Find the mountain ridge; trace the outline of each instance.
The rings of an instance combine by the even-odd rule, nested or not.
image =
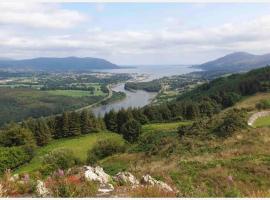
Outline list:
[[[235,53],[228,54],[224,56],[211,61],[209,61],[199,65],[194,66],[198,68],[208,71],[224,71],[232,73],[233,72],[239,72],[246,71],[259,68],[263,66],[270,65],[270,53],[267,54],[257,55],[245,52],[233,52]]]
[[[69,57],[40,57],[28,59],[14,60],[11,59],[7,60],[0,60],[0,69],[22,70],[35,71],[84,71],[100,69],[111,69],[118,68],[120,67],[104,59],[99,58],[87,57],[77,57],[71,56]]]

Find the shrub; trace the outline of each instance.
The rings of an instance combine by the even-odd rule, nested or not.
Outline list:
[[[6,127],[5,127],[3,131],[0,132],[0,144],[3,146],[9,147],[14,146],[19,146],[33,144],[34,146],[35,142],[34,137],[32,132],[29,129],[20,127],[20,125],[13,123],[11,124],[10,124]]]
[[[31,160],[32,156],[28,154],[28,152],[22,147],[3,147],[1,148],[0,149],[0,174],[1,174],[7,169],[13,169]]]
[[[141,124],[137,121],[132,119],[132,120],[127,121],[126,123],[122,125],[120,132],[123,134],[123,138],[129,142],[133,143],[136,142],[141,132]]]
[[[138,140],[138,145],[133,149],[134,151],[143,152],[148,155],[166,154],[165,155],[165,156],[171,153],[176,149],[177,135],[175,132],[165,132],[156,131],[152,132],[148,132],[141,135]]]
[[[66,148],[59,148],[61,149],[56,149],[49,153],[43,156],[43,165],[41,169],[42,173],[44,174],[48,174],[58,169],[67,169],[79,163],[79,162],[78,158],[76,158],[71,150]]]
[[[121,153],[125,151],[126,148],[125,143],[120,137],[112,137],[110,138],[102,139],[98,141],[97,142],[92,149],[89,150],[87,154],[87,162],[91,164],[93,164],[97,162],[99,160],[117,153]]]
[[[270,101],[268,100],[262,100],[256,104],[256,108],[259,110],[268,109],[270,108]]]
[[[246,112],[243,110],[233,109],[228,112],[224,118],[222,123],[216,128],[215,132],[217,136],[226,137],[231,135],[236,131],[247,127],[246,120]]]
[[[64,176],[60,177],[54,177],[46,181],[48,189],[52,192],[52,197],[95,197],[98,190],[98,184],[88,181],[80,179],[79,179],[75,176]]]

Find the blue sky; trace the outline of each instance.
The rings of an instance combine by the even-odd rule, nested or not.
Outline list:
[[[48,3],[44,4],[34,3],[0,3],[0,57],[25,58],[48,56],[62,57],[66,56],[97,57],[104,58],[118,64],[188,64],[201,63],[235,51],[245,51],[256,54],[270,53],[270,38],[268,37],[270,29],[270,3],[202,3],[198,4],[192,3],[57,3]]]

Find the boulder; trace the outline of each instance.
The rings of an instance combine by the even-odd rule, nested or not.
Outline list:
[[[135,185],[139,185],[139,181],[137,180],[135,176],[134,176],[129,172],[120,172],[118,173],[113,177],[114,181],[115,181],[121,185],[125,185],[125,184],[134,186]]]
[[[47,197],[49,195],[49,191],[45,186],[44,182],[40,180],[37,180],[37,184],[36,189],[37,195],[40,197]]]
[[[141,180],[141,183],[145,185],[148,185],[157,186],[162,189],[168,191],[173,192],[173,190],[169,185],[162,181],[159,181],[155,179],[149,175],[144,175]]]
[[[90,181],[96,181],[100,183],[101,184],[108,184],[111,178],[109,175],[104,172],[103,168],[102,168],[98,166],[97,167],[85,166],[85,170],[86,169],[84,173],[85,178]]]

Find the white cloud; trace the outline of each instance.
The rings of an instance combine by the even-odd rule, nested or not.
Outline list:
[[[159,30],[121,30],[115,31],[109,30],[105,30],[99,27],[89,27],[86,31],[49,33],[45,31],[44,34],[39,35],[35,34],[31,34],[31,29],[27,32],[23,33],[19,31],[13,32],[3,29],[0,33],[0,53],[1,57],[13,56],[20,57],[49,56],[91,56],[104,57],[120,63],[122,59],[126,61],[145,63],[154,61],[156,62],[179,63],[188,61],[193,62],[197,62],[206,61],[209,57],[218,56],[229,52],[238,51],[249,51],[253,53],[263,53],[270,52],[270,40],[269,36],[270,28],[270,15],[260,17],[251,21],[247,21],[235,23],[229,23],[213,27],[208,27],[192,29],[168,29],[165,27]],[[16,3],[15,7],[1,4],[0,10],[6,10],[5,14],[0,11],[0,23],[17,24],[35,27],[39,26],[51,28],[66,28],[75,25],[84,18],[80,13],[73,11],[60,9],[58,6],[38,5],[31,5],[30,7]],[[19,13],[23,13],[20,20],[15,17],[7,19],[1,18],[8,13],[9,12],[14,14]],[[32,10],[33,16],[29,14],[24,10]],[[167,23],[174,23],[174,19],[169,19]],[[149,57],[153,58],[157,55],[155,59],[147,60]]]
[[[20,25],[28,27],[45,28],[69,28],[85,20],[85,16],[78,12],[60,8],[56,5],[48,4],[22,3],[16,2],[10,3],[6,3],[0,2],[0,24],[7,25]]]

